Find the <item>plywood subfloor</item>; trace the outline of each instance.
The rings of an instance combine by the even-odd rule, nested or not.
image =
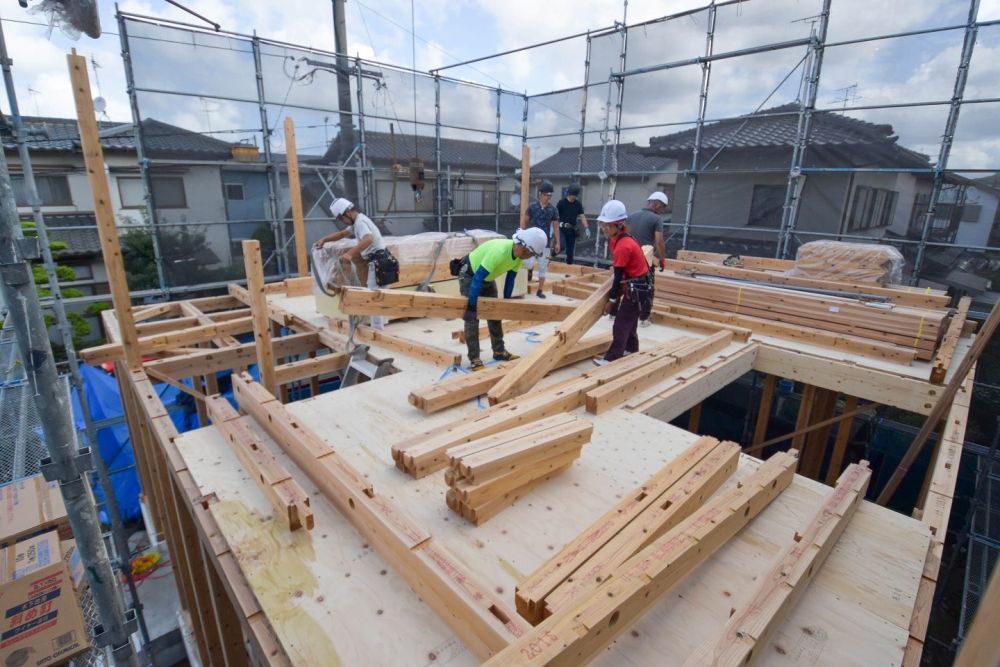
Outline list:
[[[445,486],[439,473],[417,481],[393,468],[389,448],[395,441],[480,408],[473,401],[427,418],[405,401],[409,390],[439,377],[443,369],[396,354],[400,374],[287,406],[299,419],[325,438],[383,493],[387,493],[508,601],[513,610],[514,585],[695,439],[695,435],[645,416],[617,409],[597,417],[578,409],[577,414],[595,422],[594,438],[571,469],[478,528],[457,517],[444,505]],[[469,665],[477,661],[440,621],[282,454],[277,453],[313,498],[316,525],[311,534],[290,534],[270,519],[270,506],[212,427],[182,435],[177,443],[202,493],[219,496],[211,510],[294,664]],[[930,536],[922,523],[865,502],[796,610],[765,649],[767,665],[899,665]],[[764,513],[620,638],[596,664],[675,665],[722,628],[731,610],[749,596],[758,578],[820,503],[826,486],[800,477]],[[390,331],[444,347],[460,323],[422,320],[390,325]],[[683,333],[655,326],[639,330],[644,345]],[[527,335],[508,334],[509,348],[524,353],[532,343]],[[736,479],[753,470],[756,460],[743,457]],[[550,381],[581,370],[582,366],[561,371]]]

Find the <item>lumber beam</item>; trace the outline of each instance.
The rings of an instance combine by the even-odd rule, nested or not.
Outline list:
[[[370,290],[353,287],[346,287],[341,290],[340,310],[347,315],[382,315],[399,317],[462,318],[468,302],[465,297],[407,291],[385,290]],[[559,321],[569,316],[576,306],[512,299],[480,298],[476,305],[479,319],[494,320],[518,320],[538,322]]]
[[[271,332],[264,278],[263,267],[259,240],[242,240],[245,267],[252,317],[258,364],[262,384],[272,395],[277,393],[277,385],[275,378],[275,361],[271,341]]]
[[[244,333],[252,329],[252,321],[250,317],[244,317],[225,322],[193,327],[181,331],[151,335],[137,339],[137,348],[142,356],[209,341],[217,337]],[[89,364],[96,365],[122,358],[124,348],[122,344],[110,343],[85,349],[80,352],[80,357]]]
[[[408,399],[410,403],[426,413],[430,414],[485,394],[492,387],[509,371],[511,364],[502,363],[485,370],[453,378],[417,388],[410,392]],[[580,341],[575,350],[563,356],[556,365],[556,369],[572,365],[580,361],[589,359],[606,350],[611,341],[611,333],[607,332],[589,337]]]
[[[515,599],[518,613],[533,624],[543,621],[544,600],[554,590],[565,582],[570,575],[580,569],[598,550],[639,516],[669,489],[674,486],[719,446],[718,439],[705,436],[697,440],[630,494],[625,497],[583,532],[517,585]]]
[[[897,304],[922,308],[947,308],[950,299],[948,295],[936,292],[927,294],[926,290],[901,287],[884,287],[872,284],[860,284],[788,275],[748,268],[729,267],[719,264],[667,259],[665,268],[679,272],[687,272],[788,286],[853,293],[884,297]]]
[[[207,398],[206,403],[209,417],[272,505],[276,513],[292,532],[303,527],[310,531],[315,523],[308,495],[254,433],[240,419],[240,415],[223,396],[216,395]]]
[[[751,370],[758,350],[755,343],[726,355],[719,354],[717,359],[706,365],[700,365],[686,374],[681,374],[669,388],[645,400],[639,398],[633,399],[625,404],[626,408],[668,422],[672,420]]]
[[[930,376],[930,381],[936,384],[942,384],[945,378],[964,326],[971,303],[971,297],[965,296],[960,299],[956,310],[953,315],[933,361],[933,365]]]
[[[852,418],[862,413],[872,410],[877,406],[873,403],[867,403],[849,411],[845,411],[840,415],[829,418],[804,427],[799,430],[793,431],[784,435],[773,438],[761,443],[752,445],[742,450],[746,454],[753,454],[759,452],[763,449],[770,446],[801,435],[810,433],[817,429],[832,425]]]
[[[765,257],[749,256],[740,256],[742,266],[749,269],[783,273],[795,267],[795,261]],[[730,255],[723,253],[717,253],[701,251],[679,250],[677,254],[677,259],[683,261],[716,263],[721,265]]]
[[[794,476],[796,457],[791,453],[779,453],[767,460],[752,474],[742,479],[740,485],[718,495],[670,531],[633,556],[612,573],[605,583],[564,610],[551,616],[486,663],[495,667],[518,665],[580,665],[590,661],[652,606],[753,519],[790,484]]]
[[[457,558],[440,545],[395,502],[372,488],[359,473],[316,434],[296,420],[282,404],[246,374],[233,375],[233,385],[240,406],[253,417],[355,528],[449,626],[481,661],[498,652],[527,630],[527,626]]]
[[[739,446],[731,442],[724,442],[715,448],[621,531],[599,549],[575,572],[545,598],[543,615],[547,617],[572,607],[574,601],[595,591],[626,561],[697,511],[735,472],[740,457]]]
[[[114,358],[122,357],[130,370],[140,369],[142,353],[133,318],[131,300],[125,272],[120,242],[109,189],[108,178],[96,118],[93,107],[93,99],[87,71],[87,60],[73,49],[72,53],[67,55],[67,59],[80,133],[80,140],[88,181],[93,198],[94,210],[103,258],[114,309],[120,329],[121,343],[118,354]]]
[[[1000,321],[1000,302],[996,302],[971,347],[942,393],[891,477],[879,495],[877,502],[884,506],[892,497],[911,466],[920,453],[939,421],[951,407],[952,402],[992,337]]]
[[[829,462],[825,479],[828,485],[833,485],[841,472],[852,429],[853,422],[858,406],[858,398],[854,396],[847,396],[841,418],[837,426],[837,434]]]
[[[881,404],[889,405],[920,414],[928,414],[942,389],[918,379],[848,361],[831,362],[829,358],[804,352],[785,349],[762,343],[754,362],[754,369],[759,371],[837,391]]]
[[[608,278],[591,296],[577,307],[559,326],[553,335],[534,348],[532,352],[518,361],[502,380],[492,387],[487,394],[489,402],[494,405],[523,394],[530,389],[556,365],[561,357],[565,355],[600,318],[607,303],[607,297],[614,278]]]
[[[355,339],[404,354],[408,356],[424,360],[439,366],[461,365],[461,352],[456,352],[428,344],[421,343],[372,328],[366,325],[361,325],[356,327],[354,334]],[[349,324],[345,321],[333,318],[328,318],[328,322],[331,328],[345,335],[349,333]]]
[[[858,464],[852,464],[840,477],[835,487],[803,530],[797,531],[791,543],[766,575],[760,578],[758,586],[749,600],[732,614],[718,640],[686,661],[684,667],[741,667],[759,662],[760,649],[767,643],[781,625],[817,574],[861,503],[871,477],[866,460]]]
[[[286,116],[284,122],[285,150],[287,163],[289,187],[295,243],[297,270],[299,276],[309,276],[307,244],[303,211],[294,121],[290,116]]]
[[[148,306],[133,308],[133,320],[136,324],[155,318],[178,315],[180,305],[176,302],[167,302]]]
[[[765,379],[760,398],[754,433],[751,445],[756,445],[764,441],[767,433],[775,391],[778,380],[777,376],[769,374],[765,374]]]
[[[343,353],[333,353],[320,356],[315,356],[275,366],[275,381],[278,386],[322,375],[343,371],[347,367],[350,360],[350,355]]]
[[[503,332],[509,332],[522,330],[539,324],[538,322],[524,321],[501,321]],[[464,328],[451,332],[451,338],[462,343],[466,343]],[[480,340],[486,338],[489,334],[489,330],[487,326],[480,326],[479,331]]]
[[[732,332],[723,331],[673,352],[595,389],[588,392],[586,405],[588,413],[601,414],[669,378],[683,369],[699,362],[725,349],[733,340]]]
[[[145,362],[144,367],[175,377],[188,377],[197,373],[212,373],[227,370],[244,368],[256,362],[256,343],[245,343],[237,346],[218,349],[210,348],[177,356]],[[316,333],[296,333],[273,339],[272,344],[275,355],[281,357],[304,354],[322,347]]]

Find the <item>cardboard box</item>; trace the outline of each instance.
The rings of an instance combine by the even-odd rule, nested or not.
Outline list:
[[[86,650],[91,644],[67,566],[61,560],[56,564],[43,568],[0,587],[0,612],[2,620],[0,627],[0,665],[32,666],[58,664]]]
[[[85,579],[84,574],[84,570],[80,556],[76,546],[75,538],[67,540],[62,540],[60,545],[62,553],[62,558],[69,568],[73,582],[75,590],[80,591],[82,587],[89,585],[89,580]]]
[[[4,548],[0,549],[0,586],[30,574],[36,571],[54,564],[63,560],[63,555],[58,534],[54,531],[50,531],[40,535],[29,538]]]
[[[0,487],[0,545],[10,544],[22,537],[50,528],[60,528],[68,526],[68,519],[57,482],[46,482],[40,474],[16,481]]]

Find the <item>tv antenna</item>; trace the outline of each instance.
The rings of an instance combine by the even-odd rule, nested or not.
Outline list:
[[[831,103],[839,103],[842,107],[842,112],[845,111],[849,101],[853,105],[854,102],[859,99],[863,99],[863,97],[857,94],[858,90],[858,85],[856,83],[842,88],[836,89],[836,92],[841,93],[841,96],[831,101]]]

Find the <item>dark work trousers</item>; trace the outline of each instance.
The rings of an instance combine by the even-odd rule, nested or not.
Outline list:
[[[479,321],[464,321],[464,328],[469,360],[480,359],[479,326]],[[505,350],[501,320],[488,320],[487,323],[489,331],[492,349],[495,356],[501,353]],[[459,275],[460,294],[467,297],[472,283],[472,275],[470,267],[467,262],[462,268]],[[485,281],[478,296],[496,298],[498,294],[496,282]]]
[[[575,227],[567,226],[560,226],[560,239],[566,253],[566,263],[572,265],[574,262],[574,257],[577,233],[577,229]]]
[[[649,272],[650,296],[650,302],[653,302],[655,298],[655,265],[650,267]],[[649,319],[649,315],[648,313],[644,319],[640,312],[640,320],[644,321]]]
[[[604,358],[608,361],[613,361],[622,357],[626,352],[633,353],[638,352],[639,346],[637,331],[639,316],[639,305],[634,301],[629,299],[625,296],[621,298],[613,326],[613,338],[610,346]]]

